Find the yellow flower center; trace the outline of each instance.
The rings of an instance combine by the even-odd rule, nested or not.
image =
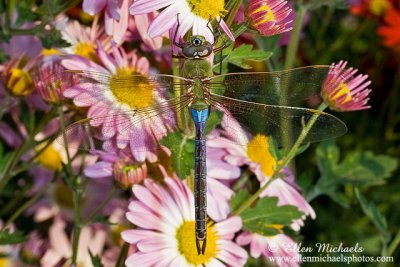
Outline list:
[[[198,255],[196,246],[195,229],[195,221],[186,221],[179,227],[176,233],[176,238],[178,241],[178,247],[179,251],[186,259],[189,263],[197,266],[208,263],[212,258],[215,258],[218,252],[217,241],[219,237],[212,226],[209,223],[207,226],[207,241],[205,253],[204,255]]]
[[[247,144],[247,154],[251,161],[257,163],[261,166],[262,171],[266,176],[271,177],[274,173],[275,168],[277,163],[274,157],[270,152],[269,147],[269,140],[267,136],[258,134]]]
[[[56,202],[57,203],[62,207],[70,209],[73,209],[74,206],[73,201],[73,194],[70,188],[63,183],[58,183],[55,188],[54,191],[54,198]]]
[[[53,145],[49,145],[48,147],[43,150],[40,154],[37,159],[40,165],[50,170],[56,171],[60,171],[62,168],[62,159],[60,153],[56,150],[55,150]],[[37,149],[35,150],[40,150],[40,145]]]
[[[131,78],[129,75],[137,75],[138,73],[133,70],[125,68],[117,69],[117,72],[111,79],[109,83],[110,88],[115,98],[121,103],[128,105],[132,109],[142,108],[151,105],[153,101],[153,91],[154,87],[151,85],[144,79],[140,82]]]
[[[97,63],[99,63],[99,60],[97,55],[93,46],[89,43],[81,42],[83,43],[80,43],[76,44],[75,49],[75,54],[86,58]]]
[[[253,23],[254,26],[259,26],[257,25],[263,24],[270,21],[274,21],[276,19],[272,10],[267,4],[264,4],[257,9],[253,11],[251,15],[255,16],[258,13],[266,13],[262,16],[261,16],[255,21]]]
[[[351,95],[350,90],[346,84],[345,83],[341,83],[335,90],[335,92],[331,98],[333,102],[334,101],[340,97],[341,97],[344,95],[346,95],[346,98],[340,103],[342,104],[346,103],[352,100],[352,96]]]
[[[42,55],[45,56],[59,55],[63,54],[60,51],[54,48],[47,49],[45,48],[43,49],[42,50]]]
[[[9,262],[8,258],[4,256],[1,256],[0,259],[0,267],[6,267],[10,265],[8,264]]]
[[[383,14],[387,9],[391,7],[391,3],[389,1],[385,0],[371,0],[369,3],[369,9],[371,12],[373,14],[378,16]]]
[[[203,18],[207,20],[214,19],[225,14],[227,12],[224,8],[224,1],[222,0],[187,0],[187,2],[189,6],[194,14]]]
[[[11,92],[13,94],[17,96],[24,96],[30,93],[34,88],[33,84],[32,79],[29,73],[21,69],[17,68],[12,68],[10,72],[10,76],[7,83],[7,87]]]

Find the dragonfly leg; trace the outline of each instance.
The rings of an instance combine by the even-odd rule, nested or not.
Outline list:
[[[197,238],[196,239],[196,243],[198,255],[204,255],[206,247],[206,239],[201,240]]]

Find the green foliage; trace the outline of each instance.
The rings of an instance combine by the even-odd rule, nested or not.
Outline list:
[[[278,206],[278,198],[274,197],[264,197],[258,201],[255,207],[246,210],[239,215],[242,219],[244,229],[258,234],[267,236],[279,234],[280,232],[276,227],[276,225],[288,226],[292,224],[293,220],[301,218],[303,214],[297,207],[289,205]],[[233,203],[237,203],[237,200],[234,200]],[[244,194],[240,196],[241,198]]]
[[[368,202],[368,201],[356,187],[355,193],[363,211],[367,216],[374,224],[379,231],[385,243],[389,241],[390,239],[390,234],[387,229],[387,223],[386,219],[383,214],[379,211],[376,205],[372,202]]]
[[[101,262],[101,257],[100,259],[99,255],[93,255],[91,251],[90,252],[90,248],[88,251],[91,259],[91,261],[94,267],[103,267],[103,264]]]
[[[397,162],[395,159],[385,155],[375,155],[370,151],[353,152],[349,153],[341,162],[339,148],[335,145],[334,141],[326,141],[319,145],[316,152],[317,158],[317,162],[321,175],[315,186],[307,194],[307,199],[311,200],[318,196],[323,194],[327,195],[340,204],[346,207],[349,205],[349,200],[340,190],[342,185],[349,184],[356,186],[367,186],[380,185],[385,183],[387,178],[391,176],[393,172],[397,167]]]
[[[186,176],[190,176],[191,171],[194,167],[194,159],[193,154],[194,156],[195,143],[193,139],[191,139],[179,132],[170,132],[167,136],[160,140],[160,144],[166,146],[171,150],[172,154],[172,164],[174,169],[179,177],[183,180]]]
[[[314,10],[322,7],[323,6],[327,6],[334,7],[340,9],[344,9],[348,8],[348,4],[347,1],[343,0],[302,0],[304,1],[300,1],[304,7],[308,9],[309,10]]]
[[[20,231],[16,230],[12,232],[8,229],[2,229],[0,232],[0,245],[15,244],[17,244],[25,242],[27,239],[27,237]]]
[[[231,198],[230,202],[231,210],[236,210],[240,205],[242,203],[250,197],[250,195],[248,191],[246,190],[242,190],[238,192],[237,192],[235,196],[232,198]]]
[[[245,69],[249,69],[253,68],[246,61],[263,61],[268,59],[274,54],[269,51],[265,51],[258,49],[253,49],[253,45],[247,44],[243,44],[233,50],[233,44],[223,51],[222,59],[223,64],[230,63],[241,68]],[[217,52],[216,57],[216,62],[220,62],[219,54]],[[218,71],[218,68],[214,68],[214,71]]]

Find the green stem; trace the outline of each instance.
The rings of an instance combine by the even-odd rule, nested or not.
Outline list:
[[[399,230],[396,235],[392,241],[389,245],[385,256],[392,256],[398,246],[399,246],[400,242],[400,230]]]
[[[112,189],[105,199],[101,202],[99,206],[97,206],[95,210],[91,213],[85,222],[82,223],[85,225],[89,223],[93,222],[93,221],[97,215],[109,202],[113,197],[115,194],[117,190],[117,187],[114,185]]]
[[[231,10],[228,15],[228,18],[226,19],[226,23],[229,28],[232,24],[237,12],[238,12],[238,10],[242,2],[241,0],[236,0]]]
[[[81,208],[82,192],[80,187],[81,183],[78,182],[78,188],[76,188],[73,192],[74,213],[74,217],[75,221],[74,221],[73,242],[72,247],[73,251],[72,258],[72,264],[75,265],[77,264],[77,258],[78,250],[80,235],[82,227],[81,220]],[[77,177],[78,180],[81,177]]]
[[[314,113],[313,115],[305,126],[291,149],[274,171],[274,175],[256,192],[247,200],[240,205],[232,214],[234,215],[238,215],[249,207],[257,200],[260,195],[275,179],[279,178],[279,173],[285,166],[289,164],[296,154],[298,149],[306,137],[318,118],[321,112],[329,106],[323,102],[318,108],[318,112]]]
[[[54,113],[54,110],[51,110],[51,111],[45,114],[45,115],[35,128],[29,135],[25,140],[14,152],[10,160],[7,162],[5,167],[1,174],[2,174],[2,177],[0,177],[0,195],[9,181],[12,177],[13,171],[21,156],[30,148],[36,134],[42,130],[53,117]]]
[[[236,32],[233,32],[233,34],[236,40],[237,36],[238,37],[248,29],[248,23],[247,21],[239,25],[239,28],[234,31]]]
[[[241,176],[240,178],[235,184],[233,188],[234,191],[237,192],[243,187],[246,182],[247,184],[248,179],[251,177],[252,173],[248,168]]]
[[[22,205],[6,222],[3,228],[6,228],[13,222],[28,208],[40,198],[48,189],[51,184],[56,180],[58,176],[58,172],[55,172],[51,180],[48,181],[41,189],[38,193]]]
[[[66,167],[67,176],[71,176],[73,175],[73,171],[71,163],[72,163],[71,157],[69,151],[68,142],[65,130],[66,129],[65,124],[65,119],[64,115],[63,106],[59,106],[58,109],[59,116],[60,120],[60,126],[63,138],[63,141],[66,154],[67,158],[67,162]]]
[[[297,53],[300,36],[302,26],[306,10],[303,6],[300,5],[296,15],[294,26],[291,35],[288,47],[287,48],[286,55],[286,59],[284,67],[285,70],[293,68],[295,59]]]
[[[121,267],[125,266],[124,263],[127,256],[129,249],[130,244],[129,246],[129,244],[125,242],[122,247],[117,261],[115,266],[117,267]]]
[[[0,120],[1,120],[7,109],[10,98],[10,95],[8,94],[7,93],[3,99],[3,102],[1,106],[0,107]]]

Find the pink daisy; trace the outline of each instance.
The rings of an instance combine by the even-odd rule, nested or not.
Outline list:
[[[322,90],[321,94],[324,100],[330,108],[339,111],[348,111],[361,110],[371,108],[367,104],[369,100],[368,94],[372,91],[366,88],[372,83],[368,79],[368,75],[359,74],[358,76],[354,76],[359,70],[352,68],[346,68],[347,62],[345,61],[341,61],[337,64],[333,63],[323,84]]]
[[[126,242],[137,245],[138,251],[130,255],[125,262],[127,266],[201,266],[243,266],[247,261],[247,252],[232,241],[235,234],[241,229],[242,224],[239,217],[233,217],[214,224],[208,223],[207,248],[204,255],[198,255],[195,242],[194,202],[191,190],[180,180],[166,178],[165,180],[168,190],[151,180],[145,180],[144,186],[134,185],[132,189],[135,197],[129,205],[129,211],[126,215],[130,222],[136,225],[136,229],[124,231],[121,236]]]
[[[250,246],[250,255],[254,258],[258,258],[263,254],[264,258],[275,266],[284,267],[296,267],[300,264],[294,260],[300,259],[300,256],[296,249],[296,243],[289,237],[287,235],[281,234],[269,237],[251,233],[250,232],[246,232],[239,235],[236,239],[236,241],[238,244],[243,246],[248,245]],[[286,257],[290,260],[287,262],[279,262],[276,260],[271,260],[272,257],[276,258],[281,257]]]
[[[243,130],[237,122],[231,118],[227,121],[228,116],[223,116],[222,125],[224,128],[228,122],[230,127],[234,127],[235,131],[232,135],[229,131],[222,131],[220,136],[208,140],[207,145],[210,147],[225,149],[228,153],[223,159],[231,165],[242,166],[247,165],[256,176],[259,181],[261,186],[268,182],[273,175],[277,163],[275,158],[270,151],[268,136],[258,135],[253,138]],[[305,215],[309,215],[315,219],[315,212],[300,193],[292,185],[281,179],[276,179],[263,191],[260,197],[269,196],[276,196],[279,200],[278,204],[283,206],[287,204],[297,206]],[[294,221],[291,227],[295,230],[299,230],[303,223],[304,218]],[[241,140],[240,145],[233,140]],[[287,174],[290,181],[290,173]]]
[[[151,84],[130,88],[129,80],[125,86],[120,85],[131,75],[137,75],[145,80],[149,73],[149,63],[146,58],[137,56],[134,52],[128,54],[121,48],[112,47],[112,57],[106,53],[99,43],[97,53],[102,66],[81,57],[73,56],[62,61],[63,66],[71,70],[82,70],[82,74],[91,79],[83,82],[64,91],[64,96],[73,99],[76,106],[88,108],[88,118],[96,118],[91,121],[91,126],[98,127],[101,131],[103,143],[103,149],[110,151],[111,150],[123,149],[129,146],[135,159],[139,161],[148,160],[153,163],[156,159],[157,141],[165,136],[175,123],[175,117],[172,110],[163,107],[164,112],[155,117],[149,108],[154,105],[161,105],[165,101],[166,95],[158,85]],[[147,111],[133,115],[134,111],[139,109]]]
[[[230,39],[234,40],[234,38],[228,27],[221,17],[227,12],[224,7],[224,0],[199,0],[195,1],[191,0],[137,0],[130,6],[130,14],[135,15],[144,14],[163,9],[150,25],[148,32],[151,37],[160,36],[169,30],[172,37],[177,30],[177,38],[181,38],[192,28],[192,35],[200,35],[205,37],[210,43],[214,43],[214,34],[209,27],[209,21],[215,19],[220,22],[220,25],[229,37]],[[177,28],[179,22],[179,30]],[[173,41],[178,42],[178,39]]]
[[[266,36],[270,36],[283,33],[291,30],[292,28],[290,25],[292,20],[287,19],[292,10],[289,6],[288,2],[284,0],[250,0],[247,12],[247,16],[249,17],[250,21],[250,25],[255,29],[262,35]]]
[[[87,13],[93,16],[98,13],[104,9],[105,28],[107,35],[113,36],[113,40],[118,44],[120,44],[123,42],[125,33],[128,27],[128,21],[129,15],[128,8],[131,3],[131,0],[83,0],[83,10]]]

